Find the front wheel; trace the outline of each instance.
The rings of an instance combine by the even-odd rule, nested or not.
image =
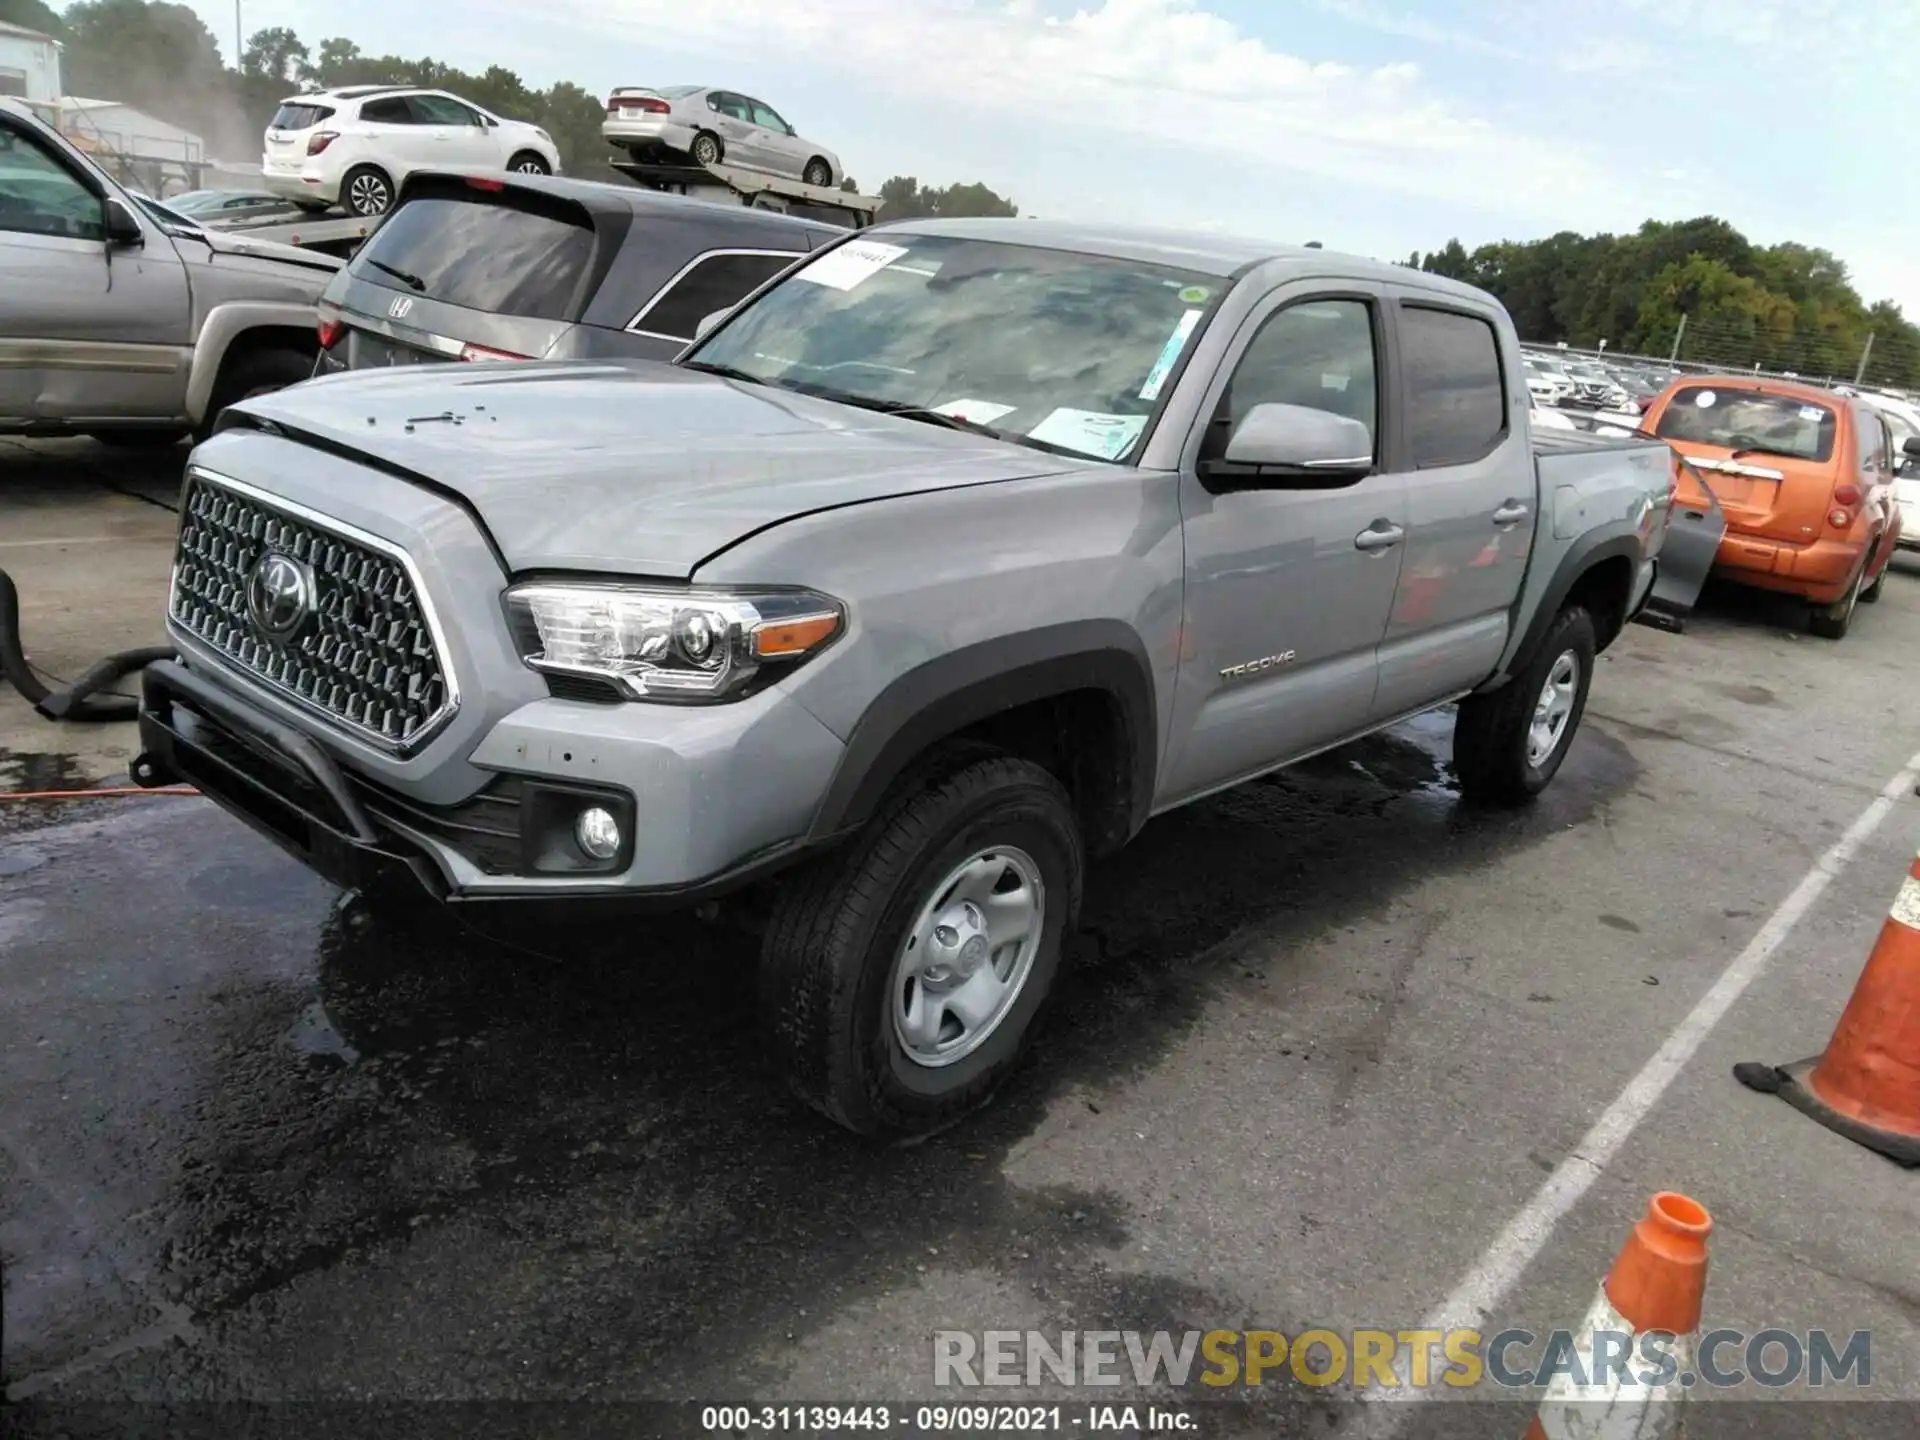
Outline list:
[[[946,1128],[985,1102],[1015,1064],[1052,983],[1080,901],[1084,863],[1082,840],[1069,799],[1051,773],[1027,761],[991,753],[957,752],[934,763],[882,810],[847,851],[796,877],[777,898],[764,941],[759,982],[761,1018],[777,1061],[798,1096],[839,1124],[862,1135],[911,1140]]]
[[[1524,803],[1546,788],[1562,763],[1584,713],[1598,644],[1593,622],[1585,608],[1572,606],[1558,614],[1526,667],[1498,691],[1466,697],[1459,705],[1454,742],[1454,767],[1465,798],[1498,806]]]

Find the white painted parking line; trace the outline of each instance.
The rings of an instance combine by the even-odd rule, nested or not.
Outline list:
[[[1763,970],[1770,958],[1904,796],[1912,794],[1920,771],[1918,753],[1884,787],[1836,843],[1821,856],[1649,1060],[1613,1100],[1522,1209],[1512,1217],[1446,1299],[1422,1324],[1425,1330],[1479,1329],[1545,1247],[1555,1228],[1587,1192],[1730,1009]],[[1369,1399],[1420,1398],[1408,1388],[1370,1392]],[[1398,1418],[1386,1425],[1368,1427],[1375,1434],[1390,1434]]]

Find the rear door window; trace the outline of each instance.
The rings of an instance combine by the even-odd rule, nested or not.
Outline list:
[[[670,339],[690,341],[700,320],[714,311],[729,308],[798,259],[798,254],[751,251],[708,252],[680,273],[629,323],[628,330]]]
[[[290,102],[281,105],[269,123],[270,129],[295,131],[309,129],[332,117],[335,111],[323,105]]]
[[[546,320],[576,320],[595,253],[596,237],[584,212],[577,223],[487,200],[477,192],[474,200],[422,196],[405,201],[358,251],[349,269],[358,278],[387,288],[412,291],[428,299],[483,312]]]
[[[448,97],[422,94],[409,97],[408,104],[414,114],[416,124],[467,127],[480,124],[478,116],[464,105]]]
[[[417,123],[414,114],[410,109],[406,97],[386,97],[363,102],[360,112],[360,120],[371,123],[406,125]]]
[[[1739,389],[1725,389],[1708,383],[1681,387],[1670,397],[1655,429],[1660,439],[1716,446],[1738,453],[1779,456],[1818,463],[1826,462],[1833,456],[1838,418],[1834,408],[1799,397]]]
[[[1416,467],[1471,463],[1489,453],[1507,431],[1506,399],[1497,336],[1488,320],[1459,312],[1414,305],[1401,306],[1398,325],[1405,382],[1408,436]]]

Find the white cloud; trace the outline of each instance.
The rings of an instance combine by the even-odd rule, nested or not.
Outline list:
[[[1560,138],[1548,143],[1502,128],[1428,89],[1417,65],[1404,61],[1362,69],[1277,50],[1192,0],[1087,0],[1071,15],[1043,15],[1030,3],[973,4],[960,0],[707,0],[548,0],[547,13],[585,28],[647,36],[664,48],[759,60],[836,76],[928,111],[1028,116],[1051,133],[1063,126],[1112,138],[1173,141],[1266,170],[1291,170],[1399,194],[1427,196],[1565,225],[1593,219],[1591,197],[1604,190],[1617,205],[1621,183]],[[481,0],[504,17],[512,0]]]

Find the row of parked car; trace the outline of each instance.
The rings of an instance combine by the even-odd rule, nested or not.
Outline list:
[[[1523,353],[1528,390],[1538,404],[1589,410],[1629,411],[1646,409],[1667,384],[1679,377],[1680,371],[1643,362],[1610,362],[1566,356],[1551,350],[1530,349]]]
[[[261,175],[266,191],[315,214],[337,207],[364,219],[387,213],[408,175],[419,169],[467,166],[539,175],[561,173],[561,157],[551,134],[536,125],[504,117],[447,90],[403,85],[357,85],[303,93],[283,100],[264,131]],[[797,133],[782,115],[765,102],[738,92],[710,86],[618,87],[608,99],[602,133],[609,145],[638,161],[736,166],[826,189],[839,185],[845,172],[835,151]]]

